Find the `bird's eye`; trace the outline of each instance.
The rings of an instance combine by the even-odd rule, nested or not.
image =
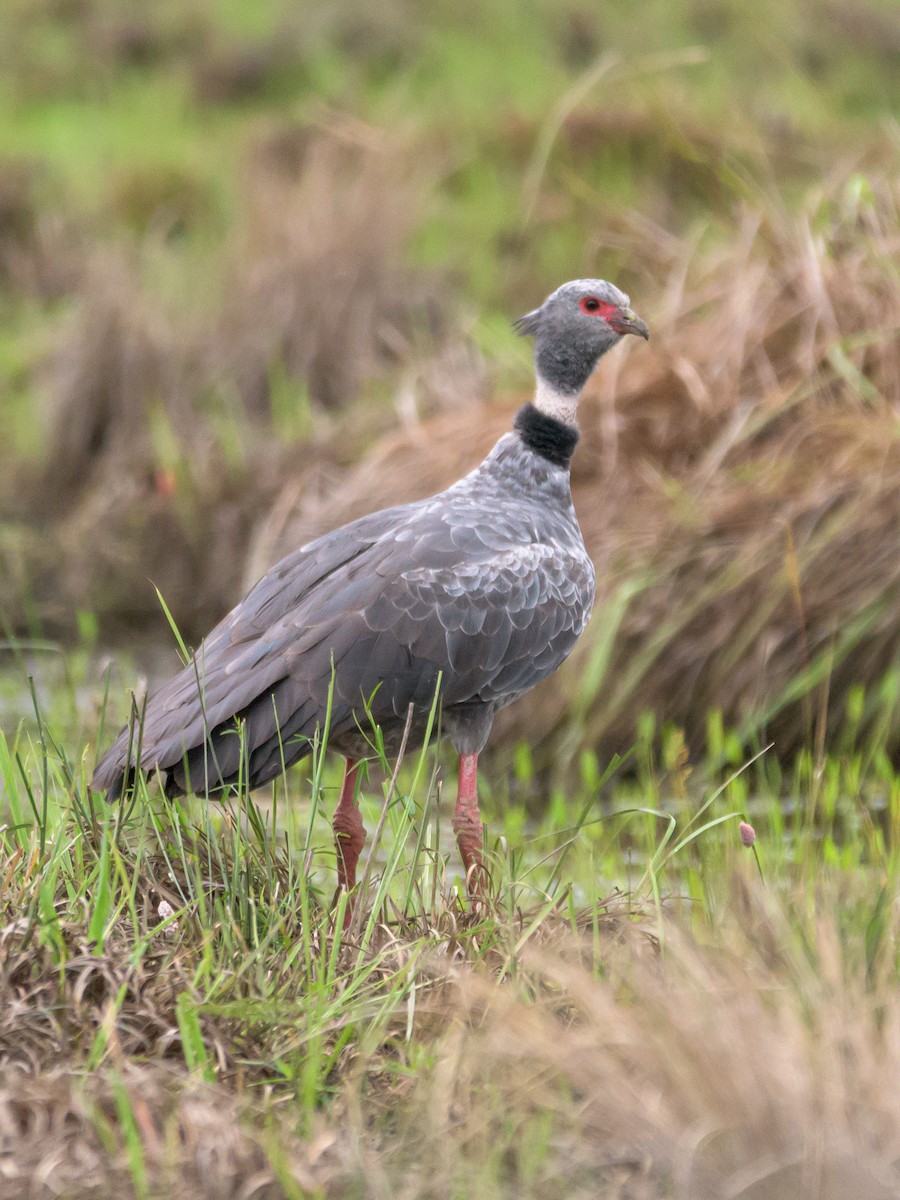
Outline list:
[[[596,296],[587,296],[580,301],[580,306],[584,312],[591,314],[597,313],[601,307],[601,302]]]

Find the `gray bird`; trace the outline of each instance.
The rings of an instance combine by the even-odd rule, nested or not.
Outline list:
[[[190,663],[148,699],[140,731],[124,729],[93,773],[92,787],[113,799],[132,785],[137,771],[162,773],[167,794],[220,794],[239,785],[260,787],[309,752],[312,739],[323,729],[332,688],[329,746],[346,757],[342,790],[333,821],[339,888],[353,889],[365,831],[355,799],[359,760],[369,753],[372,721],[380,727],[388,753],[397,751],[412,707],[408,746],[422,745],[440,679],[441,724],[459,755],[459,787],[453,823],[469,886],[477,892],[482,876],[482,831],[477,798],[477,762],[498,711],[528,691],[563,663],[589,620],[596,582],[570,496],[569,462],[579,438],[575,420],[579,395],[600,357],[627,334],[650,336],[623,293],[605,280],[579,280],[564,284],[514,326],[535,339],[536,394],[480,465],[453,486],[433,497],[363,517],[300,548],[273,567],[205,639]]]

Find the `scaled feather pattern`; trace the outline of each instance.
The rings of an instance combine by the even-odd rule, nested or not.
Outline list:
[[[570,495],[568,469],[546,461],[515,432],[504,435],[477,469],[444,492],[422,501],[374,513],[313,541],[277,564],[206,638],[189,664],[149,699],[140,736],[140,769],[164,773],[169,793],[218,791],[238,784],[261,786],[309,751],[310,741],[322,732],[333,685],[329,745],[350,755],[364,753],[373,722],[380,726],[388,748],[395,747],[413,705],[412,744],[422,740],[439,681],[444,722],[461,752],[480,751],[494,715],[561,665],[588,621],[594,594],[594,570],[583,544]],[[92,786],[116,795],[134,771],[136,732],[125,729],[97,768]]]

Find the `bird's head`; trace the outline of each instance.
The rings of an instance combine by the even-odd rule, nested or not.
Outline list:
[[[649,339],[648,326],[631,310],[629,297],[607,281],[595,279],[566,282],[550,295],[540,307],[520,318],[514,326],[521,335],[535,337],[535,359],[539,380],[563,395],[577,396],[601,356],[628,333]]]

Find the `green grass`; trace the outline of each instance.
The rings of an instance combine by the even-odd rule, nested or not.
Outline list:
[[[475,908],[465,894],[449,826],[441,756],[428,749],[402,763],[392,791],[393,765],[376,754],[360,801],[370,840],[352,924],[342,933],[345,896],[333,912],[334,856],[329,823],[339,784],[338,764],[316,753],[266,790],[218,805],[195,799],[168,801],[142,781],[134,797],[109,808],[86,789],[107,704],[119,709],[88,649],[59,660],[32,695],[48,695],[49,711],[23,712],[23,666],[4,675],[22,715],[0,743],[4,822],[0,835],[0,918],[5,926],[1,980],[15,1006],[20,1043],[6,1041],[6,1062],[25,1054],[33,1071],[67,1073],[66,1104],[78,1112],[98,1093],[101,1112],[79,1135],[88,1144],[100,1138],[104,1176],[137,1197],[186,1186],[194,1150],[187,1144],[160,1151],[161,1130],[188,1122],[195,1088],[234,1120],[233,1145],[248,1143],[273,1178],[271,1195],[364,1195],[380,1179],[399,1186],[421,1151],[445,1173],[421,1195],[539,1195],[559,1173],[552,1195],[582,1194],[581,1156],[594,1154],[583,1118],[596,1099],[567,1077],[569,1055],[595,1017],[573,1017],[592,995],[626,1025],[642,1010],[648,947],[676,991],[727,967],[729,983],[760,1002],[773,986],[817,1022],[830,1019],[816,979],[831,978],[830,937],[843,948],[840,987],[896,1006],[895,904],[900,858],[900,781],[877,744],[855,745],[851,720],[839,750],[781,765],[764,749],[753,757],[711,716],[708,760],[690,764],[679,732],[644,721],[629,760],[607,764],[585,754],[578,783],[549,789],[534,775],[530,750],[521,746],[508,773],[497,764],[483,775],[491,880],[489,898]],[[484,1022],[495,1029],[493,1055],[509,1024],[523,1023],[522,1053],[547,1061],[522,1092],[519,1066],[499,1066],[455,1101],[459,1115],[440,1140],[427,1124],[449,1070],[478,1075]],[[629,1167],[640,1195],[679,1196],[661,1125],[647,1175]],[[324,1138],[344,1146],[340,1165],[327,1156],[307,1175],[296,1156]],[[772,1130],[739,1160],[748,1171],[775,1152]],[[791,1047],[813,1079],[819,1069],[793,1026]],[[752,850],[740,845],[737,822],[750,819],[759,838]],[[607,1163],[593,1194],[612,1195],[616,1173]],[[359,1136],[381,1147],[374,1158],[359,1151]],[[693,1096],[708,1121],[728,1120]],[[74,1188],[80,1169],[75,1159],[64,1164]],[[470,1123],[495,1130],[485,1141]],[[753,1054],[782,1053],[763,1043]],[[166,1079],[166,1101],[153,1089]]]
[[[532,268],[556,276],[560,260],[576,259],[585,230],[577,214],[578,190],[594,189],[609,208],[651,201],[653,177],[674,153],[687,170],[698,153],[692,130],[704,130],[711,139],[696,172],[722,170],[786,114],[797,135],[850,149],[891,106],[890,59],[873,54],[864,38],[849,47],[840,24],[768,1],[750,12],[735,0],[693,9],[656,0],[644,6],[639,22],[626,10],[581,3],[518,5],[506,0],[411,15],[404,4],[387,1],[366,15],[360,7],[227,4],[156,5],[149,14],[96,0],[66,15],[31,0],[15,0],[8,15],[11,51],[0,96],[0,156],[39,163],[47,201],[103,225],[103,238],[132,237],[131,213],[115,203],[127,185],[171,172],[209,199],[188,235],[204,244],[219,237],[236,207],[237,165],[246,146],[267,122],[315,119],[324,103],[385,128],[410,127],[442,149],[447,171],[414,245],[417,256],[464,273],[468,292],[492,308],[504,300],[516,273],[503,254],[499,270],[487,270],[492,245],[520,229],[522,173],[549,119],[570,93],[589,114],[646,113],[652,117],[645,144],[611,128],[589,155],[572,162],[563,137],[552,140],[547,166],[546,190],[571,210],[565,228],[552,221],[543,230]],[[249,54],[274,44],[277,49],[259,90],[224,104],[204,101],[196,81],[224,48]],[[147,40],[146,61],[132,62],[104,32],[134,26]],[[889,17],[890,4],[871,0],[863,27]],[[702,214],[685,191],[678,199],[682,220]],[[717,144],[723,112],[729,112],[728,143]],[[803,170],[804,149],[797,150],[791,170]],[[610,67],[589,85],[599,62]]]

